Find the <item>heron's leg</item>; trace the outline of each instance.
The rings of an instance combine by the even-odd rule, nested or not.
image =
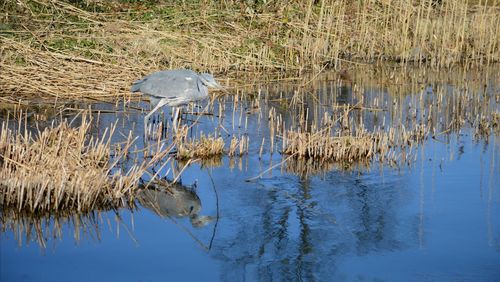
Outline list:
[[[146,137],[147,133],[147,124],[152,114],[162,107],[168,103],[168,101],[166,100],[160,100],[158,104],[144,117],[144,134]]]
[[[174,132],[177,132],[178,121],[177,121],[179,117],[180,109],[179,107],[175,107],[173,121],[172,119]]]

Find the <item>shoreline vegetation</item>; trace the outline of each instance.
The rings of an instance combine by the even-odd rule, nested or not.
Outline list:
[[[129,83],[147,73],[161,69],[188,68],[199,71],[209,71],[228,79],[228,85],[237,86],[246,83],[240,78],[246,76],[269,77],[300,76],[305,73],[315,73],[331,68],[341,72],[358,65],[392,62],[402,67],[417,65],[438,69],[460,66],[465,68],[488,66],[500,60],[500,6],[497,1],[432,0],[393,1],[389,0],[367,1],[332,1],[320,0],[298,1],[172,1],[24,0],[1,3],[0,38],[1,71],[0,76],[4,100],[14,100],[18,97],[56,99],[83,99],[114,100],[118,97],[130,98]]]
[[[140,180],[147,170],[159,160],[168,155],[169,149],[159,148],[153,157],[136,162],[127,169],[120,167],[123,160],[127,158],[137,138],[130,135],[125,141],[118,144],[112,142],[117,123],[107,128],[100,138],[91,137],[89,133],[92,126],[92,117],[84,111],[79,118],[79,126],[72,124],[78,117],[69,122],[65,119],[57,125],[53,123],[43,130],[27,129],[27,114],[19,113],[18,125],[15,130],[9,128],[9,122],[2,122],[0,134],[0,206],[30,212],[72,210],[80,212],[87,212],[97,208],[111,208],[133,206],[134,196]]]
[[[232,139],[223,140],[216,132],[207,132],[195,138],[188,138],[188,128],[184,128],[170,145],[160,146],[161,126],[151,131],[158,132],[157,149],[150,159],[137,160],[127,171],[118,168],[136,142],[131,131],[124,143],[112,143],[113,127],[107,128],[108,132],[96,140],[89,131],[95,121],[88,112],[82,111],[78,127],[62,119],[43,130],[27,129],[27,120],[32,104],[57,107],[68,104],[103,102],[127,105],[140,100],[141,96],[129,92],[130,83],[145,74],[162,69],[186,68],[214,73],[229,90],[234,109],[247,92],[254,98],[258,84],[288,80],[299,88],[290,99],[279,97],[284,110],[294,116],[293,124],[284,124],[282,115],[273,106],[262,120],[270,127],[269,148],[264,148],[265,140],[251,140],[260,144],[259,159],[264,151],[279,151],[284,157],[285,169],[306,175],[311,171],[322,171],[331,167],[332,160],[347,168],[357,161],[363,164],[378,160],[395,165],[412,161],[416,146],[428,139],[450,132],[459,132],[462,126],[470,126],[479,137],[499,134],[498,94],[489,98],[482,82],[491,80],[498,85],[498,75],[491,71],[500,60],[500,6],[497,1],[431,0],[393,1],[389,0],[347,1],[308,0],[304,1],[181,1],[21,0],[0,3],[0,73],[2,124],[0,135],[0,207],[31,212],[73,210],[86,213],[97,207],[114,208],[131,205],[141,177],[159,162],[171,163],[171,149],[175,146],[178,160],[190,163],[191,159],[225,154],[231,158],[249,154],[249,135],[232,132]],[[353,105],[335,101],[316,105],[318,114],[310,125],[307,100],[316,95],[312,81],[329,69],[340,84],[349,82],[353,92]],[[470,81],[469,90],[454,89],[448,102],[448,90],[443,86],[437,86],[435,101],[426,97],[421,80],[431,75],[432,84],[445,81],[453,85]],[[386,111],[393,117],[409,115],[399,127],[368,128],[363,119],[370,115],[383,119]],[[361,85],[383,85],[393,100],[383,102],[382,94],[371,101],[366,100]],[[406,106],[398,98],[411,93],[422,93]],[[459,69],[459,75],[451,76],[442,72]],[[437,113],[445,114],[445,124],[436,117]],[[252,109],[259,110],[258,99]],[[58,112],[41,107],[40,111]]]

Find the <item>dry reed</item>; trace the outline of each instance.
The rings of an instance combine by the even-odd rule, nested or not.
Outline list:
[[[499,77],[495,67],[478,72],[459,69],[451,73],[407,68],[404,72],[386,74],[389,69],[381,67],[375,71],[353,71],[348,80],[323,78],[305,88],[279,89],[268,90],[286,94],[280,94],[280,105],[275,104],[269,111],[270,140],[281,138],[280,151],[286,155],[293,157],[292,162],[303,159],[325,164],[331,162],[335,162],[349,166],[354,163],[365,163],[375,160],[392,165],[411,164],[415,157],[416,149],[430,139],[439,142],[446,142],[450,134],[460,133],[464,130],[471,129],[476,139],[488,139],[491,133],[498,134],[498,101],[495,92]]]
[[[208,159],[213,157],[220,156],[224,153],[224,148],[225,144],[222,137],[214,137],[209,135],[205,135],[201,131],[198,138],[187,138],[188,126],[181,126],[176,134],[177,136],[173,139],[176,145],[177,151],[176,158],[182,160],[198,158],[203,159]]]
[[[295,153],[298,157],[311,158],[319,158],[328,160],[339,161],[353,162],[361,160],[370,160],[373,156],[375,152],[378,139],[365,132],[354,136],[331,137],[329,132],[325,131],[319,131],[315,133],[287,131],[284,139],[285,149],[282,153],[290,155]]]
[[[238,156],[240,157],[248,153],[249,139],[248,135],[244,135],[240,137],[233,136],[229,147],[227,151],[228,156],[232,157],[234,156]]]
[[[72,210],[83,212],[91,210],[97,207],[114,207],[122,205],[133,200],[133,196],[139,180],[148,168],[153,165],[155,160],[146,161],[132,166],[125,172],[120,170],[118,164],[121,158],[125,156],[134,141],[130,134],[124,145],[112,150],[111,140],[117,124],[107,129],[101,138],[88,137],[91,124],[88,116],[84,115],[80,126],[74,128],[66,121],[34,133],[22,126],[22,118],[19,122],[17,131],[10,129],[7,122],[2,123],[0,138],[0,203],[3,208],[11,207],[20,211],[25,210],[30,212]],[[160,153],[156,156],[165,156],[165,153]]]
[[[28,44],[0,36],[0,43],[2,47],[0,54],[4,58],[0,63],[0,84],[2,88],[2,96],[11,98],[15,101],[22,99],[41,99],[41,101],[56,101],[65,102],[85,99],[95,101],[104,101],[115,100],[120,97],[124,100],[129,100],[133,97],[129,92],[129,82],[136,78],[133,72],[125,71],[121,66],[104,64],[71,57],[56,52],[35,48]],[[22,58],[23,64],[13,62],[11,60],[18,60]]]

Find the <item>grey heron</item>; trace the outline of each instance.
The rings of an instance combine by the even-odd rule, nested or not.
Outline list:
[[[174,130],[176,130],[177,122],[179,115],[180,107],[190,103],[206,99],[208,96],[208,87],[215,88],[222,88],[215,80],[211,74],[207,73],[203,73],[199,74],[191,70],[183,69],[171,70],[159,71],[148,75],[141,79],[134,82],[131,88],[131,92],[140,92],[144,95],[149,96],[151,105],[153,108],[144,118],[144,133],[146,136],[147,128],[147,123],[151,115],[165,105],[175,108],[173,121]]]

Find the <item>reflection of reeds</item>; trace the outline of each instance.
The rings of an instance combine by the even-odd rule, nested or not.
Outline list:
[[[496,135],[500,135],[500,112],[496,112],[492,114],[492,126]]]
[[[208,158],[200,159],[199,162],[202,168],[203,167],[212,168],[219,167],[223,165],[222,157],[221,155],[217,155],[210,158]],[[180,161],[179,163],[181,163]]]
[[[484,114],[477,116],[475,120],[474,121],[475,137],[479,139],[480,138],[486,138],[492,133],[496,135],[499,135],[500,131],[500,115],[498,112],[494,112],[489,115],[484,115]]]
[[[64,233],[62,228],[66,225],[73,228],[73,236],[76,243],[80,242],[86,236],[93,240],[99,241],[101,238],[100,224],[102,224],[101,211],[96,210],[86,213],[80,213],[66,210],[55,213],[51,212],[33,213],[6,208],[0,213],[1,232],[12,231],[15,239],[20,246],[26,245],[35,240],[41,248],[46,248],[49,240],[61,240]]]
[[[129,149],[133,142],[131,134],[122,147],[113,152],[115,157],[111,157],[112,138],[116,125],[108,128],[101,138],[89,137],[90,119],[84,115],[80,126],[73,128],[66,121],[33,134],[22,128],[20,120],[17,132],[10,129],[7,122],[2,123],[0,138],[0,204],[4,207],[11,207],[18,210],[37,211],[55,211],[69,209],[80,211],[87,211],[97,207],[119,206],[123,201],[132,200],[134,190],[137,186],[139,179],[154,160],[134,165],[124,174],[117,166],[120,159],[127,154]]]
[[[335,169],[340,170],[347,171],[352,170],[355,168],[361,168],[367,170],[370,168],[370,162],[359,161],[354,163],[344,162],[327,161],[319,159],[307,158],[296,158],[290,161],[283,162],[281,168],[282,173],[292,173],[300,176],[304,178],[313,175],[321,175]]]

